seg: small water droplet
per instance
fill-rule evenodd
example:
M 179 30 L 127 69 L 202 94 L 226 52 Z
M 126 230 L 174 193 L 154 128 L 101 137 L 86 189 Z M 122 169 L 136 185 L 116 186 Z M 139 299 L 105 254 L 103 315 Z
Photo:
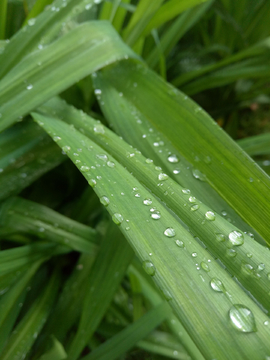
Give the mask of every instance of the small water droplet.
M 260 263 L 258 266 L 258 271 L 263 271 L 265 268 L 265 264 L 264 263 Z
M 234 257 L 238 254 L 237 253 L 234 249 L 228 249 L 227 248 L 226 253 L 229 257 Z
M 193 258 L 194 256 L 194 258 L 198 256 L 196 252 L 194 252 L 190 255 L 192 255 Z
M 205 214 L 205 218 L 210 221 L 214 221 L 215 219 L 215 213 L 211 211 L 207 211 Z
M 71 147 L 66 145 L 67 146 L 63 146 L 62 149 L 65 153 L 68 153 L 71 149 Z
M 108 160 L 108 156 L 105 154 L 97 154 L 96 157 L 101 160 L 103 161 L 107 161 Z
M 184 189 L 186 188 L 182 189 L 182 193 L 184 193 L 186 195 L 190 194 L 191 191 L 188 189 Z
M 193 176 L 197 179 L 202 181 L 206 181 L 206 177 L 201 171 L 197 169 L 193 169 L 192 172 Z
M 220 233 L 218 233 L 214 234 L 216 235 L 216 240 L 220 242 L 224 242 L 226 238 L 224 234 Z
M 210 270 L 210 268 L 208 264 L 204 262 L 200 262 L 202 263 L 200 264 L 202 269 L 207 272 L 211 271 Z
M 112 219 L 115 224 L 120 225 L 123 221 L 124 220 L 122 215 L 119 213 L 115 213 L 114 215 L 113 213 Z
M 169 227 L 164 231 L 164 235 L 170 238 L 175 236 L 176 234 L 174 229 L 170 227 Z
M 33 87 L 32 83 L 31 85 L 30 83 L 26 88 L 27 90 L 31 90 Z
M 266 326 L 270 325 L 269 324 L 269 321 L 267 319 L 266 322 L 265 320 L 263 324 Z
M 95 187 L 96 185 L 97 184 L 95 179 L 90 179 L 89 181 L 88 179 L 88 183 L 91 187 Z
M 153 160 L 148 158 L 148 159 L 145 160 L 146 163 L 149 164 L 153 163 Z
M 196 202 L 196 198 L 194 196 L 190 196 L 188 200 L 190 201 L 188 202 L 195 203 Z
M 239 232 L 241 231 L 236 230 L 232 231 L 229 235 L 229 241 L 230 241 L 232 245 L 237 246 L 241 246 L 244 242 L 244 237 L 243 233 Z
M 174 168 L 173 173 L 177 175 L 178 173 L 179 175 L 180 171 L 179 169 L 175 169 Z
M 224 294 L 226 290 L 222 282 L 222 281 L 217 278 L 212 278 L 210 282 L 210 285 L 213 290 L 219 292 L 223 292 Z
M 190 207 L 191 212 L 192 211 L 195 211 L 199 209 L 201 207 L 197 204 L 193 205 Z
M 185 247 L 183 246 L 185 246 L 183 241 L 179 240 L 176 240 L 175 242 L 178 247 L 183 248 Z
M 115 163 L 111 161 L 108 161 L 107 164 L 108 167 L 113 168 L 115 167 Z
M 179 161 L 178 157 L 174 154 L 173 154 L 169 156 L 168 157 L 168 161 L 171 163 L 178 163 Z
M 105 206 L 108 206 L 110 203 L 110 201 L 108 197 L 106 196 L 102 196 L 100 199 L 101 204 Z
M 81 172 L 86 172 L 90 170 L 91 169 L 87 166 L 81 166 L 80 168 Z
M 227 212 L 224 210 L 222 211 L 221 212 L 222 216 L 227 216 Z
M 155 211 L 151 213 L 151 217 L 152 219 L 156 220 L 160 219 L 161 216 L 159 211 L 155 210 L 157 211 Z
M 101 89 L 95 89 L 94 91 L 95 95 L 101 95 L 102 93 Z
M 134 196 L 138 198 L 141 197 L 140 193 L 136 193 Z
M 94 132 L 98 134 L 103 134 L 105 133 L 104 126 L 99 124 L 99 125 L 94 126 Z
M 143 267 L 143 268 L 148 275 L 153 276 L 154 276 L 156 271 L 155 267 L 152 262 L 151 262 L 147 260 L 142 263 Z
M 168 175 L 164 173 L 160 173 L 158 176 L 158 179 L 162 181 L 164 181 L 168 179 Z
M 255 320 L 254 316 L 251 310 L 243 305 L 239 304 L 234 304 L 236 305 L 233 305 L 229 312 L 229 315 L 231 323 L 236 329 L 242 332 L 253 332 L 257 331 Z
M 149 198 L 143 200 L 143 204 L 148 206 L 152 204 L 152 200 Z

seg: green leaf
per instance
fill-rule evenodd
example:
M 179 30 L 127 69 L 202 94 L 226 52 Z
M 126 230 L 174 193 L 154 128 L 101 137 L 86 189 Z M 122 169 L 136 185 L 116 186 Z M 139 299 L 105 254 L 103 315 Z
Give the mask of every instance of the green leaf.
M 257 135 L 242 139 L 237 141 L 238 145 L 246 152 L 251 156 L 259 155 L 263 155 L 270 154 L 270 133 L 265 133 L 263 134 Z
M 44 354 L 38 359 L 40 360 L 59 360 L 66 359 L 67 357 L 67 355 L 63 346 L 53 335 L 52 338 L 53 344 L 51 348 L 51 349 Z
M 92 141 L 71 127 L 56 119 L 34 114 L 32 115 L 52 137 L 61 135 L 61 139 L 58 143 L 60 147 L 67 146 L 71 147 L 68 155 L 73 161 L 80 160 L 79 168 L 107 208 L 111 215 L 131 244 L 141 261 L 147 263 L 145 267 L 164 295 L 204 356 L 208 358 L 230 359 L 236 356 L 251 357 L 256 360 L 265 357 L 269 350 L 266 340 L 269 336 L 269 331 L 263 323 L 267 317 L 254 301 L 240 288 L 227 272 L 194 238 L 161 203 L 157 200 L 126 170 L 111 156 Z M 244 330 L 251 331 L 246 338 L 241 331 L 234 328 L 233 323 L 234 318 L 241 309 L 236 309 L 232 304 L 243 304 L 244 308 L 252 310 L 250 316 L 244 318 Z M 161 217 L 156 221 L 150 216 L 149 207 L 142 202 L 149 197 L 152 202 L 151 206 L 159 210 Z M 104 140 L 108 137 L 106 128 L 98 123 L 93 129 L 97 136 Z M 204 266 L 197 268 L 202 262 L 211 264 L 211 271 L 204 270 Z M 180 238 L 184 243 L 184 248 L 178 248 L 176 242 Z M 79 145 L 82 149 L 79 156 L 74 155 Z M 156 172 L 155 180 L 158 185 L 160 172 Z M 232 320 L 228 316 L 230 311 Z
M 119 231 L 115 224 L 111 222 L 111 224 L 103 241 L 87 282 L 90 286 L 87 290 L 84 301 L 80 320 L 77 333 L 72 342 L 68 352 L 68 359 L 70 360 L 77 359 L 86 344 L 93 334 L 103 317 L 126 271 L 127 267 L 131 261 L 134 255 L 132 250 Z
M 58 272 L 54 272 L 51 277 L 49 283 L 41 294 L 35 301 L 31 308 L 18 324 L 12 334 L 3 351 L 0 356 L 0 360 L 18 360 L 25 356 L 30 349 L 35 340 L 42 328 L 50 311 L 59 287 L 60 282 L 60 278 Z
M 146 314 L 138 320 L 110 339 L 96 349 L 90 354 L 82 358 L 82 360 L 113 360 L 117 358 L 136 345 L 137 342 L 142 339 L 152 331 L 156 327 L 167 317 L 170 312 L 170 308 L 166 302 L 164 302 L 157 307 L 152 309 Z
M 74 250 L 89 253 L 95 253 L 97 249 L 96 243 L 96 231 L 89 227 L 64 216 L 46 207 L 31 201 L 17 197 L 9 198 L 9 199 L 1 204 L 0 236 L 7 237 L 10 235 L 19 233 L 35 235 L 41 239 L 45 239 L 69 247 Z
M 25 58 L 6 75 L 0 82 L 0 102 L 2 105 L 0 108 L 1 119 L 0 124 L 0 130 L 3 130 L 15 122 L 19 116 L 23 116 L 40 104 L 67 88 L 75 82 L 81 79 L 92 72 L 117 60 L 135 56 L 131 50 L 123 43 L 117 34 L 109 23 L 100 21 L 92 21 L 78 26 L 67 34 L 52 44 L 41 50 L 32 53 Z
M 145 67 L 129 62 L 124 62 L 119 66 L 110 68 L 104 73 L 104 77 L 118 92 L 123 94 L 135 108 L 147 118 L 149 122 L 161 132 L 187 160 L 206 176 L 207 181 L 246 222 L 252 227 L 269 243 L 268 237 L 270 209 L 268 205 L 270 201 L 270 195 L 269 191 L 270 183 L 269 178 L 227 134 L 196 104 Z

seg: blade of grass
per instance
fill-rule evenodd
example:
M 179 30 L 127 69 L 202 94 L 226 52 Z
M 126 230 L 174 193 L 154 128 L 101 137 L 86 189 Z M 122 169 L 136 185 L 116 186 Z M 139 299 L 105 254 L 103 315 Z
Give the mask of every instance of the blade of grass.
M 24 21 L 23 26 L 27 25 L 27 22 L 29 25 L 29 21 L 31 18 L 33 23 L 36 19 L 35 18 L 41 13 L 42 13 L 46 6 L 50 5 L 53 1 L 54 0 L 37 0 L 34 4 L 31 10 Z M 31 25 L 31 20 L 30 23 Z
M 20 310 L 24 296 L 25 296 L 26 288 L 29 282 L 36 272 L 40 265 L 41 265 L 42 261 L 37 261 L 27 270 L 9 290 L 9 291 L 0 298 L 0 350 L 0 354 L 10 333 L 12 329 Z
M 57 293 L 60 282 L 60 277 L 58 272 L 54 272 L 50 278 L 49 282 L 42 294 L 35 300 L 35 302 L 27 313 L 22 319 L 16 327 L 8 341 L 0 357 L 1 360 L 18 360 L 25 356 L 30 349 L 32 345 L 35 341 L 45 322 L 48 316 Z
M 7 199 L 0 207 L 1 215 L 0 226 L 1 224 L 0 235 L 8 238 L 8 234 L 21 233 L 34 235 L 39 238 L 58 243 L 58 244 L 67 246 L 74 250 L 87 253 L 95 253 L 97 249 L 96 242 L 96 231 L 89 227 L 79 223 L 37 203 L 17 197 Z
M 259 359 L 267 354 L 269 350 L 265 340 L 269 335 L 269 331 L 263 324 L 266 316 L 262 311 L 234 281 L 231 277 L 214 259 L 180 224 L 156 199 L 152 198 L 152 206 L 160 210 L 161 216 L 158 222 L 150 218 L 148 207 L 139 200 L 151 197 L 150 193 L 112 157 L 97 145 L 71 127 L 56 119 L 33 114 L 35 118 L 51 136 L 61 136 L 62 140 L 58 142 L 59 146 L 70 146 L 69 156 L 74 162 L 79 159 L 73 154 L 79 146 L 83 147 L 79 157 L 81 162 L 78 166 L 90 184 L 102 199 L 113 218 L 132 245 L 142 262 L 151 263 L 148 273 L 153 275 L 154 280 L 170 303 L 179 318 L 205 357 L 217 357 L 221 359 L 230 359 L 235 356 L 251 356 L 255 359 Z M 234 310 L 233 304 L 242 304 L 250 309 L 254 316 L 256 323 L 249 324 L 250 333 L 248 338 L 243 336 L 242 332 L 232 328 L 232 324 L 228 319 L 228 313 Z M 221 293 L 214 291 L 211 285 L 217 277 L 225 285 Z M 100 124 L 95 126 L 96 137 L 106 138 L 107 129 Z M 183 239 L 186 247 L 176 252 L 177 246 L 174 241 L 170 241 L 169 236 Z M 211 272 L 206 271 L 202 268 L 197 269 L 197 264 L 211 261 Z M 125 193 L 125 198 L 121 197 L 121 192 Z M 213 326 L 216 330 L 213 338 Z M 102 177 L 96 180 L 96 176 Z
M 23 116 L 37 106 L 54 95 L 67 88 L 75 82 L 96 70 L 117 60 L 130 56 L 135 56 L 131 50 L 123 43 L 117 34 L 109 23 L 100 21 L 94 21 L 80 25 L 61 38 L 42 50 L 34 52 L 25 58 L 2 79 L 0 83 L 0 102 L 2 105 L 0 108 L 1 117 L 0 126 L 1 131 L 8 127 L 16 121 L 17 117 Z
M 7 5 L 8 1 L 6 0 L 1 0 L 0 3 L 0 40 L 5 39 L 6 21 L 7 9 Z
M 156 167 L 154 163 L 145 158 L 137 151 L 132 148 L 108 129 L 106 133 L 106 138 L 96 136 L 95 127 L 99 125 L 96 121 L 75 109 L 55 100 L 41 108 L 50 112 L 57 116 L 64 116 L 65 121 L 74 125 L 90 138 L 112 154 L 124 166 L 148 189 L 159 199 L 166 197 L 166 204 L 181 221 L 188 226 L 189 231 L 210 250 L 213 255 L 225 266 L 232 276 L 236 277 L 242 284 L 263 306 L 265 312 L 269 311 L 268 290 L 269 282 L 267 274 L 270 270 L 268 266 L 270 253 L 260 244 L 255 243 L 250 232 L 242 233 L 243 227 L 239 227 L 224 219 L 224 214 L 220 215 L 214 213 L 210 203 L 204 204 L 196 197 L 208 189 L 203 187 L 199 188 L 195 184 L 192 190 L 181 187 L 169 178 L 156 187 L 156 179 L 157 173 L 162 171 L 160 167 Z M 131 134 L 135 134 L 143 125 L 144 118 L 136 112 L 133 107 L 129 108 L 124 101 L 124 96 L 112 93 L 107 98 L 105 89 L 109 90 L 108 86 L 101 86 L 99 81 L 98 93 L 102 92 L 100 103 L 103 109 L 108 108 L 108 116 L 109 122 L 115 124 L 115 120 L 124 121 L 120 135 L 125 136 Z M 243 240 L 243 245 L 234 249 L 230 239 L 236 231 Z M 167 156 L 171 154 L 168 142 L 166 142 L 166 151 L 163 164 L 168 161 Z M 207 221 L 206 215 L 209 211 L 213 213 L 214 221 Z M 160 139 L 150 138 L 151 145 Z M 265 271 L 260 272 L 261 264 L 265 265 Z M 135 115 L 135 119 L 130 118 L 130 114 Z M 147 134 L 149 125 L 145 124 Z M 154 134 L 153 126 L 152 131 L 147 135 Z M 115 112 L 115 119 L 111 115 Z M 136 145 L 140 148 L 139 141 Z M 160 157 L 163 153 L 157 153 Z M 186 185 L 190 184 L 188 179 Z M 117 109 L 121 109 L 121 114 Z M 141 136 L 136 136 L 140 140 Z M 210 196 L 208 191 L 206 196 Z M 154 144 L 153 148 L 157 148 Z M 159 157 L 155 156 L 155 160 Z
M 138 341 L 142 339 L 146 336 L 163 321 L 168 316 L 170 312 L 170 308 L 166 302 L 163 303 L 152 309 L 148 312 L 142 317 L 131 325 L 130 325 L 112 338 L 108 340 L 88 355 L 83 357 L 82 360 L 113 360 L 119 357 L 131 348 L 135 346 Z
M 123 236 L 119 234 L 119 230 L 114 223 L 110 224 L 107 234 L 102 243 L 88 280 L 90 286 L 87 290 L 84 301 L 83 308 L 79 324 L 78 330 L 74 338 L 68 351 L 68 360 L 77 359 L 98 326 L 104 315 L 111 301 L 113 296 L 123 277 L 129 264 L 133 258 L 134 254 L 128 243 L 125 240 Z
M 248 154 L 251 156 L 260 155 L 265 155 L 270 154 L 270 133 L 266 133 L 258 135 L 257 135 L 242 139 L 238 140 L 237 142 L 240 147 Z
M 53 344 L 50 350 L 48 351 L 39 358 L 39 360 L 62 360 L 67 358 L 67 355 L 63 346 L 54 336 L 52 336 L 52 340 Z
M 107 80 L 135 106 L 174 146 L 186 159 L 205 175 L 208 182 L 245 221 L 252 227 L 269 243 L 268 235 L 269 229 L 268 218 L 270 214 L 270 194 L 269 190 L 270 186 L 269 178 L 229 136 L 195 103 L 165 82 L 145 67 L 129 62 L 123 62 L 120 67 L 114 67 L 106 71 L 103 76 Z M 179 142 L 179 133 L 184 135 Z M 137 87 L 132 86 L 136 81 Z

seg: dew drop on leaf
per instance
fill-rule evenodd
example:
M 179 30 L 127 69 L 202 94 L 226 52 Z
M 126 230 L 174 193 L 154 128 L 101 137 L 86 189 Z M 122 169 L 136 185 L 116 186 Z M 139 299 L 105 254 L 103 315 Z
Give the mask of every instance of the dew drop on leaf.
M 202 263 L 200 264 L 202 269 L 207 272 L 211 271 L 210 270 L 210 268 L 208 264 L 204 262 L 200 262 Z
M 173 154 L 169 156 L 168 157 L 168 161 L 171 163 L 178 163 L 179 161 L 178 157 L 174 154 Z
M 253 332 L 257 331 L 255 320 L 254 316 L 251 310 L 243 305 L 239 304 L 236 304 L 232 306 L 232 307 L 229 311 L 229 315 L 231 323 L 233 327 L 242 332 Z
M 113 168 L 115 167 L 115 163 L 111 161 L 108 161 L 107 164 L 108 167 Z
M 95 126 L 94 127 L 94 132 L 97 134 L 104 134 L 105 132 L 103 125 L 97 125 Z
M 196 198 L 194 196 L 190 196 L 188 200 L 190 201 L 188 202 L 195 203 L 196 202 Z
M 219 242 L 224 242 L 225 240 L 226 239 L 224 234 L 220 233 L 216 233 L 215 236 L 216 234 L 216 240 Z
M 167 180 L 168 179 L 168 175 L 164 173 L 160 173 L 158 176 L 158 179 L 162 181 Z
M 68 153 L 71 149 L 71 147 L 67 145 L 65 146 L 63 146 L 62 149 L 65 153 Z
M 175 230 L 172 228 L 171 227 L 167 228 L 164 232 L 164 235 L 170 238 L 175 236 L 176 234 L 175 235 Z
M 152 200 L 149 198 L 147 198 L 143 200 L 143 204 L 148 206 L 152 204 Z
M 108 159 L 107 155 L 105 154 L 97 154 L 96 157 L 101 160 L 103 161 L 107 161 Z
M 198 256 L 196 252 L 194 252 L 190 255 L 192 255 L 193 258 L 194 256 L 194 258 Z
M 88 183 L 91 187 L 95 187 L 96 185 L 97 184 L 95 179 L 90 179 L 89 181 L 88 179 Z
M 155 211 L 151 213 L 151 217 L 152 219 L 156 220 L 160 219 L 161 216 L 159 211 L 155 210 L 157 211 Z
M 185 246 L 183 241 L 179 240 L 176 240 L 175 242 L 178 247 L 183 248 L 185 247 L 183 246 Z
M 56 143 L 57 142 L 61 140 L 61 137 L 57 136 L 54 136 L 53 139 Z
M 119 213 L 115 213 L 114 215 L 113 213 L 112 219 L 115 224 L 120 225 L 123 221 L 124 220 L 122 215 Z
M 235 257 L 237 254 L 237 252 L 233 249 L 227 249 L 226 254 L 230 257 Z
M 188 189 L 184 188 L 183 190 L 182 188 L 182 193 L 184 193 L 186 195 L 190 194 L 191 191 Z
M 241 246 L 244 242 L 244 237 L 243 233 L 239 232 L 241 231 L 234 230 L 236 231 L 232 231 L 229 235 L 229 241 L 230 241 L 232 245 L 237 246 Z
M 81 172 L 86 172 L 90 170 L 91 169 L 87 166 L 81 166 L 80 168 Z
M 155 267 L 151 261 L 150 261 L 147 260 L 142 263 L 143 268 L 148 275 L 153 276 L 154 276 L 156 271 Z
M 205 218 L 209 221 L 214 221 L 215 219 L 215 213 L 211 211 L 207 211 L 205 214 Z
M 222 281 L 215 277 L 216 278 L 212 278 L 210 282 L 210 285 L 213 290 L 217 292 L 224 292 L 226 291 L 224 286 L 222 282 Z
M 195 211 L 199 209 L 200 206 L 197 204 L 193 205 L 190 207 L 191 212 L 192 211 Z
M 110 203 L 110 201 L 108 197 L 106 196 L 102 196 L 100 199 L 101 204 L 105 206 L 108 206 Z

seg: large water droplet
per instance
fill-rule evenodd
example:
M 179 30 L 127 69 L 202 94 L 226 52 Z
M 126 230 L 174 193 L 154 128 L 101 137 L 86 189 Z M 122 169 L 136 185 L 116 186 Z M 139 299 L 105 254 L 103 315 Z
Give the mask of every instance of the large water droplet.
M 149 198 L 143 200 L 143 204 L 148 206 L 152 204 L 152 200 Z
M 224 292 L 226 291 L 224 286 L 222 282 L 217 278 L 212 278 L 210 282 L 210 285 L 213 290 L 219 292 Z
M 173 238 L 176 234 L 175 235 L 175 230 L 172 228 L 171 227 L 167 228 L 164 232 L 164 235 L 171 238 L 172 236 Z
M 101 204 L 105 205 L 103 206 L 108 206 L 110 203 L 110 201 L 108 197 L 106 196 L 102 196 L 100 199 Z
M 80 168 L 81 172 L 86 172 L 90 170 L 91 169 L 87 166 L 81 166 Z
M 237 304 L 233 305 L 229 312 L 229 314 L 230 320 L 233 326 L 238 330 L 242 332 L 253 332 L 257 331 L 255 320 L 254 316 L 250 309 L 240 304 Z
M 168 161 L 171 163 L 178 163 L 179 161 L 178 157 L 174 154 L 173 154 L 169 156 L 168 157 Z
M 154 276 L 156 271 L 155 267 L 152 262 L 151 262 L 147 260 L 142 263 L 143 268 L 148 275 L 153 276 Z
M 175 242 L 178 247 L 183 248 L 185 247 L 183 246 L 185 246 L 183 241 L 179 240 L 176 240 Z
M 124 220 L 122 215 L 119 213 L 115 213 L 114 215 L 113 213 L 112 219 L 115 224 L 120 225 L 123 221 Z
M 94 132 L 98 134 L 104 134 L 105 133 L 104 126 L 102 125 L 98 125 L 94 126 Z
M 204 262 L 200 262 L 202 263 L 200 264 L 202 269 L 207 272 L 211 271 L 210 270 L 210 268 L 208 264 Z
M 229 239 L 232 245 L 237 246 L 239 246 L 243 244 L 244 242 L 244 237 L 243 233 L 239 232 L 241 231 L 234 230 L 236 231 L 232 231 L 229 235 Z
M 188 200 L 190 201 L 188 202 L 195 203 L 196 202 L 196 198 L 194 196 L 190 196 Z
M 210 221 L 214 221 L 215 219 L 215 213 L 211 211 L 207 211 L 205 214 L 205 218 Z
M 91 187 L 95 187 L 96 185 L 97 184 L 95 179 L 90 179 L 89 181 L 88 179 L 88 183 Z
M 151 213 L 151 217 L 152 219 L 156 220 L 160 219 L 161 216 L 159 211 L 155 210 L 157 211 L 155 211 Z
M 158 179 L 162 181 L 167 180 L 168 179 L 168 175 L 164 173 L 160 173 L 158 176 Z

